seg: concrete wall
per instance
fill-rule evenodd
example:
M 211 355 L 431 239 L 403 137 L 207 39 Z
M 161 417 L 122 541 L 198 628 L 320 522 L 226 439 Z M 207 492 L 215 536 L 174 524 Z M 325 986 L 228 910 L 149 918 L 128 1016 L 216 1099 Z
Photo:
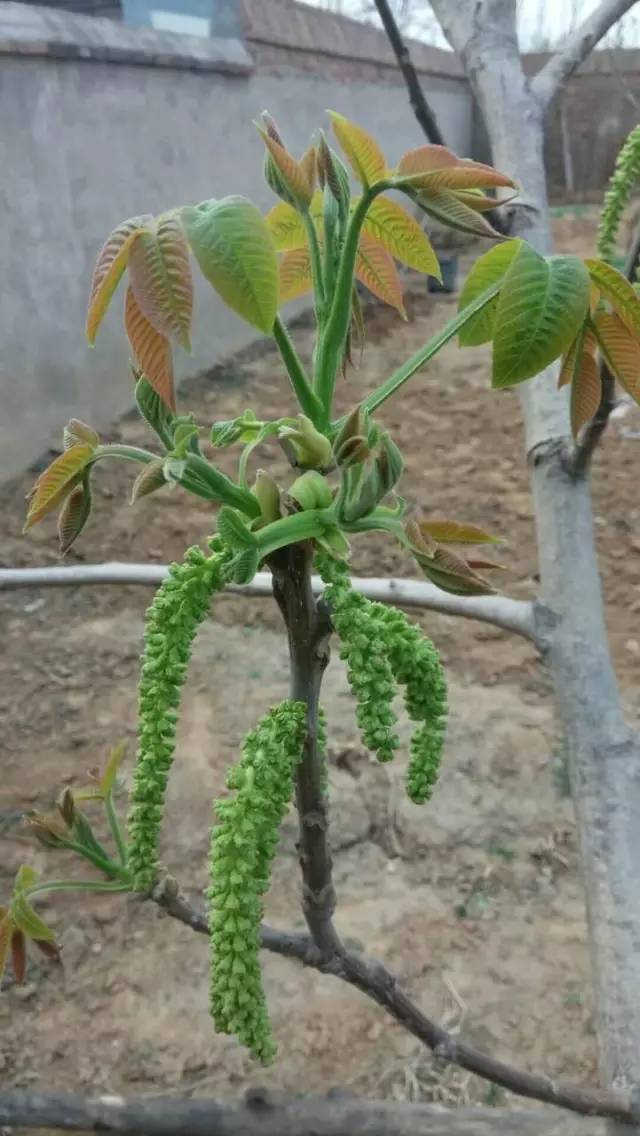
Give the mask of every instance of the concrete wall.
M 121 322 L 122 296 L 117 296 L 92 352 L 84 345 L 83 324 L 89 279 L 98 248 L 110 229 L 123 218 L 231 192 L 248 195 L 266 209 L 274 200 L 261 179 L 262 148 L 250 121 L 267 106 L 283 128 L 292 148 L 301 152 L 327 106 L 341 111 L 374 131 L 392 159 L 421 140 L 404 92 L 390 63 L 375 58 L 345 59 L 330 70 L 310 67 L 308 55 L 274 41 L 255 46 L 268 56 L 259 65 L 237 40 L 199 40 L 147 30 L 129 29 L 110 21 L 6 2 L 0 6 L 0 262 L 3 271 L 0 286 L 0 476 L 8 476 L 39 455 L 72 413 L 100 428 L 132 404 L 128 354 Z M 208 367 L 224 353 L 248 343 L 253 331 L 225 310 L 206 284 L 198 288 L 193 356 L 177 360 L 182 375 Z M 460 74 L 445 75 L 439 53 L 424 80 L 448 139 L 459 152 L 470 152 L 471 100 Z

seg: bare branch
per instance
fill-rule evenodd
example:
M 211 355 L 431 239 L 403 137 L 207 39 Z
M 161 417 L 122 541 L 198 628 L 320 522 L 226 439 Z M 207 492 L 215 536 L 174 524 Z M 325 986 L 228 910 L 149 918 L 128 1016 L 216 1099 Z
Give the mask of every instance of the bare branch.
M 220 1103 L 212 1100 L 142 1097 L 126 1099 L 115 1095 L 87 1098 L 65 1093 L 43 1093 L 28 1090 L 0 1093 L 0 1124 L 12 1130 L 22 1128 L 126 1133 L 130 1136 L 207 1136 L 605 1136 L 600 1122 L 559 1118 L 555 1110 L 510 1111 L 487 1108 L 449 1110 L 436 1105 L 358 1099 L 346 1096 L 280 1098 L 261 1091 L 249 1091 L 243 1104 Z
M 568 37 L 566 42 L 551 58 L 534 78 L 531 84 L 531 90 L 544 108 L 548 105 L 562 85 L 578 67 L 610 29 L 634 4 L 636 0 L 603 0 L 599 7 Z
M 395 19 L 388 0 L 373 0 L 390 44 L 395 54 L 406 85 L 410 103 L 415 116 L 427 139 L 431 144 L 446 145 L 435 115 L 427 101 L 408 48 Z
M 585 475 L 589 468 L 592 456 L 606 428 L 610 415 L 616 404 L 615 395 L 615 378 L 603 359 L 600 365 L 600 374 L 602 389 L 600 404 L 594 417 L 587 426 L 580 442 L 575 446 L 570 463 L 571 472 L 577 477 Z M 625 271 L 628 280 L 634 283 L 640 264 L 640 227 L 639 225 L 629 250 Z
M 600 1116 L 631 1124 L 640 1120 L 640 1109 L 629 1092 L 611 1091 L 562 1084 L 545 1075 L 530 1073 L 502 1062 L 458 1039 L 423 1014 L 402 990 L 395 975 L 382 964 L 351 951 L 342 946 L 330 957 L 322 954 L 309 936 L 279 931 L 263 926 L 261 943 L 265 949 L 299 960 L 304 965 L 341 979 L 354 986 L 385 1009 L 397 1022 L 426 1045 L 443 1062 L 453 1064 L 521 1096 L 558 1106 L 585 1116 Z M 195 930 L 209 933 L 206 918 L 193 911 L 188 903 L 177 895 L 165 900 L 162 889 L 154 897 L 167 912 Z M 173 882 L 170 892 L 177 892 Z
M 444 592 L 428 581 L 374 578 L 353 579 L 354 589 L 379 602 L 428 609 L 444 615 L 461 616 L 492 624 L 536 642 L 533 603 L 500 596 L 461 597 Z M 28 587 L 95 585 L 137 585 L 158 586 L 168 573 L 165 565 L 125 564 L 116 562 L 99 565 L 76 565 L 69 567 L 47 567 L 32 569 L 0 569 L 0 591 Z M 249 586 L 231 585 L 226 590 L 232 593 L 260 597 L 273 595 L 271 573 L 258 573 Z M 313 576 L 312 587 L 315 595 L 321 594 L 324 586 L 319 577 Z

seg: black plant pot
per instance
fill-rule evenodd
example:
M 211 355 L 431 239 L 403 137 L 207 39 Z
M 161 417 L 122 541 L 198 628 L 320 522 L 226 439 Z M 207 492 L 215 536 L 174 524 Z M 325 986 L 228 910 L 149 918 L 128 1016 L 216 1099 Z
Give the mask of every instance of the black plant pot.
M 459 259 L 457 254 L 445 254 L 438 257 L 442 275 L 442 283 L 432 277 L 428 278 L 428 291 L 432 293 L 440 293 L 451 294 L 455 292 L 457 287 L 459 264 Z

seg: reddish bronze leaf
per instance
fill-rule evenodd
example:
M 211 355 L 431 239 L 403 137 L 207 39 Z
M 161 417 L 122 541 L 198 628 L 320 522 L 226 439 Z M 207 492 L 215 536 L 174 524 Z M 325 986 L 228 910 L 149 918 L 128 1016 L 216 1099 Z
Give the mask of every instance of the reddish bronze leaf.
M 108 238 L 99 254 L 92 278 L 86 328 L 87 338 L 90 344 L 94 343 L 100 324 L 119 281 L 125 269 L 132 245 L 138 234 L 154 219 L 149 215 L 142 215 L 125 221 L 115 228 Z
M 27 960 L 25 936 L 21 930 L 17 929 L 13 931 L 11 938 L 11 948 L 12 966 L 15 980 L 17 984 L 23 985 L 26 975 Z
M 406 319 L 406 312 L 403 301 L 402 286 L 392 257 L 380 242 L 364 231 L 360 238 L 356 267 L 357 278 L 377 297 L 397 310 L 402 317 Z
M 176 408 L 173 363 L 171 347 L 168 338 L 156 329 L 145 316 L 139 307 L 132 289 L 128 288 L 126 293 L 125 312 L 125 327 L 132 349 L 135 361 L 149 384 L 168 408 L 175 414 Z
M 153 229 L 147 228 L 139 234 L 129 253 L 129 273 L 131 286 L 139 308 L 156 331 L 167 337 L 176 339 L 188 350 L 193 303 L 193 288 L 188 246 L 180 220 L 174 215 L 165 215 L 157 220 Z

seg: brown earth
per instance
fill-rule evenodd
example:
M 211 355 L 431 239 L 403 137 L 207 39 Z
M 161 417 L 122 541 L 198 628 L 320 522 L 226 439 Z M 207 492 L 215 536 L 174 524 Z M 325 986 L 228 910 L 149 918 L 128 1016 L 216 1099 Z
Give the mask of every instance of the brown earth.
M 425 614 L 422 621 L 440 648 L 450 681 L 451 720 L 442 780 L 431 804 L 419 810 L 402 796 L 402 760 L 389 769 L 374 765 L 360 749 L 343 668 L 332 661 L 324 697 L 330 725 L 332 812 L 340 931 L 389 963 L 424 1010 L 495 1054 L 569 1080 L 594 1077 L 595 1059 L 583 902 L 561 739 L 554 724 L 550 687 L 529 645 L 490 627 Z M 117 898 L 55 897 L 41 906 L 63 942 L 63 970 L 31 965 L 27 985 L 18 989 L 8 976 L 0 1006 L 0 1082 L 4 1085 L 235 1096 L 250 1082 L 309 1092 L 341 1084 L 355 1091 L 455 1102 L 502 1102 L 504 1096 L 460 1071 L 443 1068 L 360 994 L 278 958 L 265 958 L 266 985 L 279 1046 L 278 1062 L 268 1071 L 258 1070 L 234 1042 L 214 1035 L 207 1011 L 207 943 L 147 906 Z M 17 866 L 26 861 L 47 877 L 83 873 L 65 857 L 35 846 L 16 818 L 26 809 L 49 807 L 62 784 L 80 784 L 118 738 L 135 744 L 136 674 L 148 590 L 130 587 L 7 592 L 0 603 L 4 649 L 1 668 L 2 774 L 0 793 L 0 897 L 7 894 Z M 515 597 L 535 594 L 536 555 L 517 395 L 489 392 L 486 351 L 451 346 L 380 415 L 407 455 L 404 496 L 427 514 L 471 521 L 506 536 L 504 590 Z M 248 726 L 287 690 L 285 645 L 272 601 L 222 598 L 198 641 L 185 700 L 164 836 L 166 862 L 196 901 L 205 885 L 210 804 Z M 640 657 L 640 507 L 637 494 L 640 414 L 631 408 L 613 423 L 594 470 L 596 528 L 612 645 L 631 721 L 640 716 L 636 684 Z M 72 562 L 114 559 L 165 562 L 210 533 L 214 520 L 196 500 L 168 491 L 129 507 L 130 467 L 115 462 L 97 471 L 95 514 Z M 232 416 L 247 405 L 266 418 L 284 413 L 285 381 L 276 355 L 264 345 L 188 384 L 183 399 L 202 424 Z M 372 313 L 364 362 L 340 389 L 341 404 L 348 408 L 439 328 L 453 311 L 454 300 L 414 293 L 407 325 L 379 308 Z M 2 492 L 2 564 L 24 566 L 55 562 L 53 523 L 21 537 L 23 498 L 33 473 Z M 268 907 L 270 921 L 300 926 L 293 817 L 286 824 Z M 355 570 L 362 575 L 412 575 L 415 569 L 392 544 L 378 538 L 354 544 Z M 564 218 L 558 237 L 566 250 L 588 252 L 593 225 Z M 148 445 L 148 432 L 132 417 L 114 427 L 112 437 Z M 268 445 L 257 462 L 286 477 L 286 464 Z M 303 354 L 310 351 L 310 330 L 300 325 L 295 335 Z M 231 473 L 233 455 L 227 451 L 221 464 Z

